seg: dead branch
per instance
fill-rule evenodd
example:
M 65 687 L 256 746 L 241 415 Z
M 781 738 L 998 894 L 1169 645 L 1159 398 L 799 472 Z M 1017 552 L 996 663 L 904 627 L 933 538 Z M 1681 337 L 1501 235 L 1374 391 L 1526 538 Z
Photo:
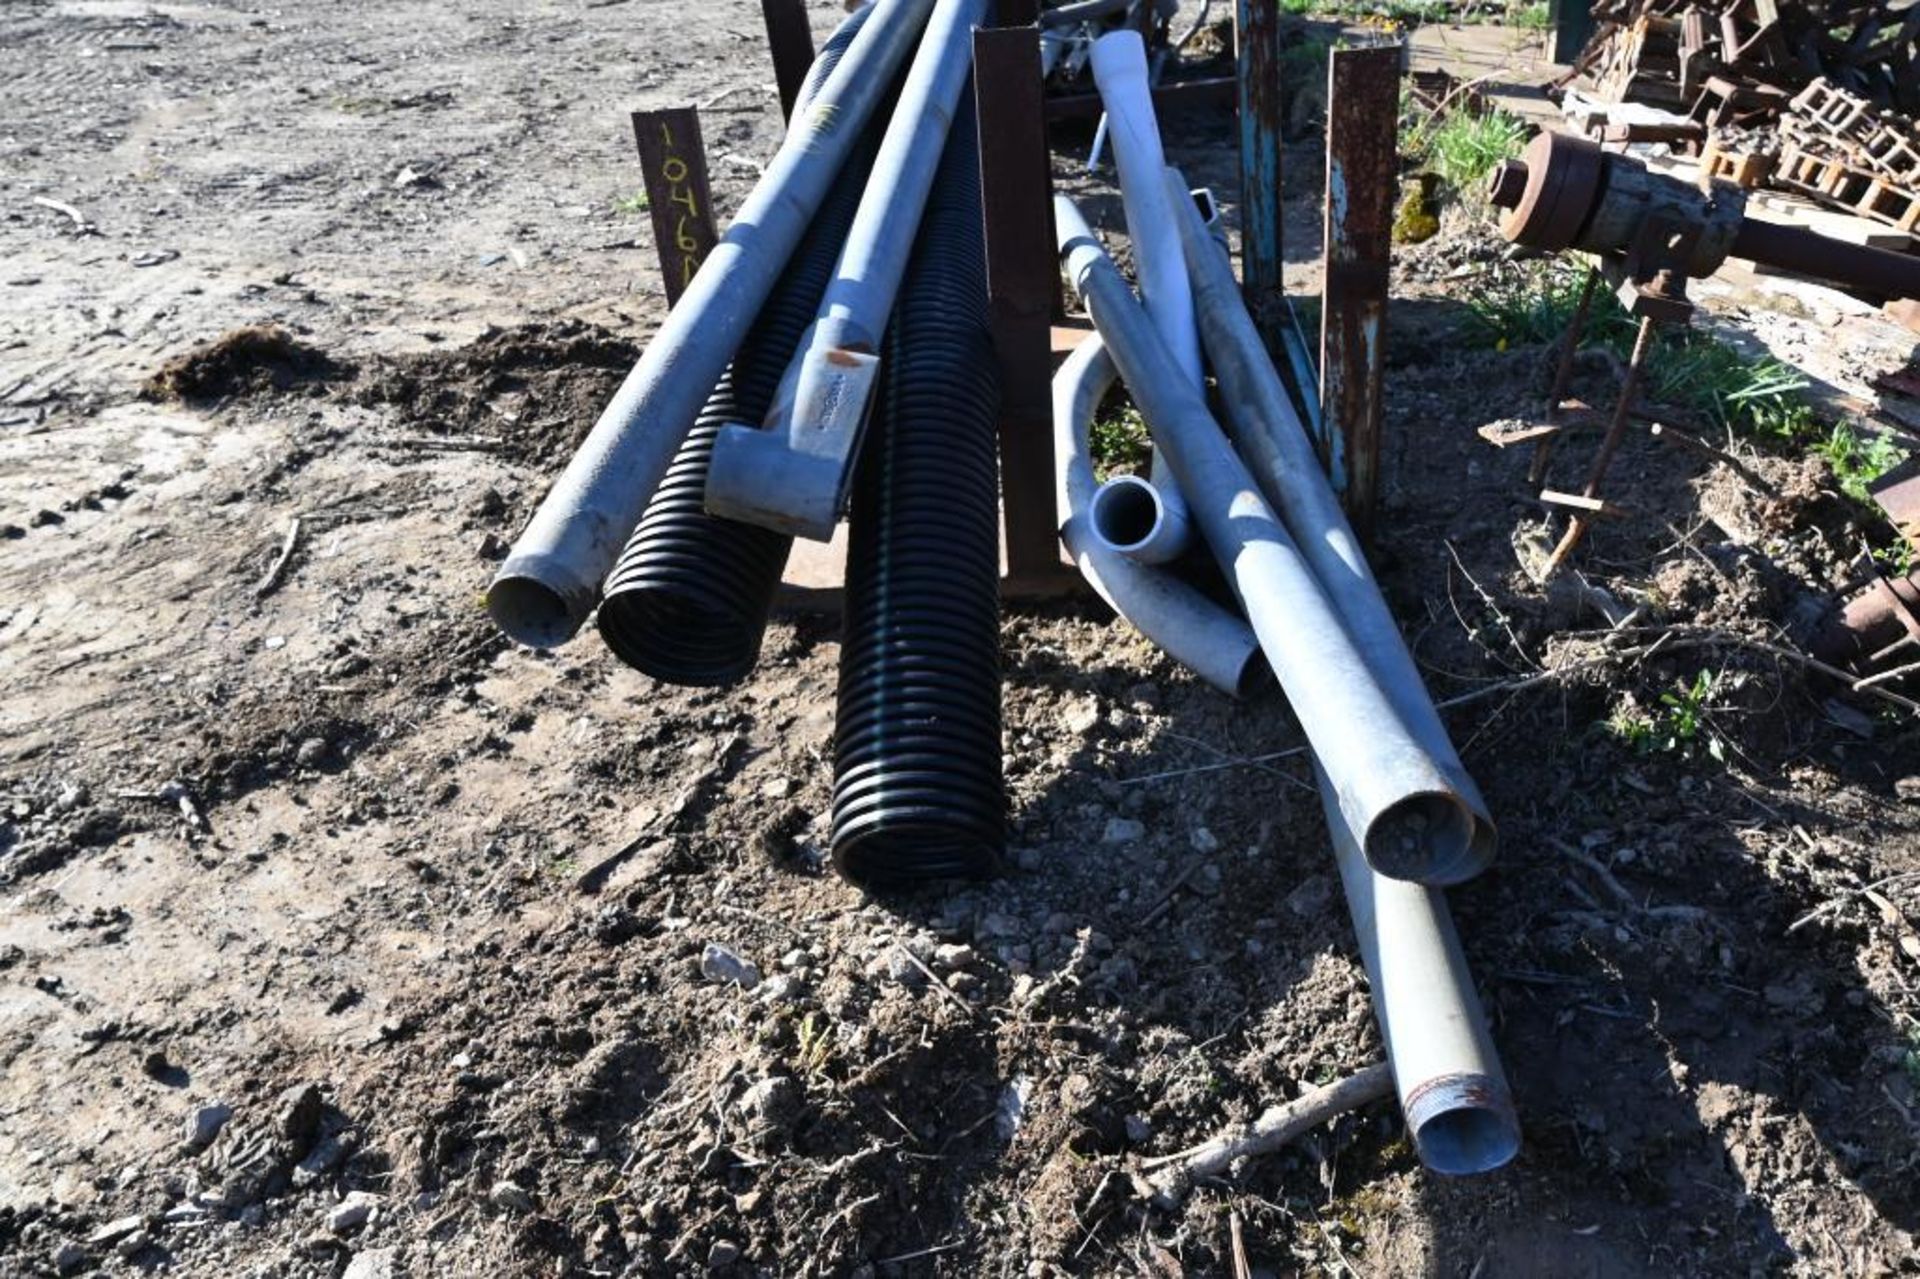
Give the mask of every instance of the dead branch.
M 274 592 L 281 584 L 297 545 L 302 525 L 301 519 L 296 516 L 290 519 L 282 546 L 276 559 L 253 589 L 253 599 L 259 600 Z
M 1230 1129 L 1201 1144 L 1176 1153 L 1143 1160 L 1142 1169 L 1160 1169 L 1144 1181 L 1143 1192 L 1158 1200 L 1179 1203 L 1197 1178 L 1220 1175 L 1236 1160 L 1277 1151 L 1308 1131 L 1344 1114 L 1390 1095 L 1394 1086 L 1390 1067 L 1383 1063 L 1368 1067 L 1344 1079 L 1313 1090 L 1289 1102 L 1270 1107 L 1248 1128 Z

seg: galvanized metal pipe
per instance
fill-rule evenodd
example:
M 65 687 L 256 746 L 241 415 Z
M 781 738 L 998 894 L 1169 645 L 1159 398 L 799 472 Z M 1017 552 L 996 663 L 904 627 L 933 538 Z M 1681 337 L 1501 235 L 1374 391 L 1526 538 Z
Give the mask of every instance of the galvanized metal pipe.
M 1375 869 L 1424 882 L 1472 863 L 1475 817 L 1451 782 L 1402 720 L 1351 638 L 1305 559 L 1212 418 L 1199 391 L 1187 384 L 1138 302 L 1069 199 L 1056 199 L 1056 226 L 1070 281 L 1078 291 L 1192 506 L 1199 527 L 1242 602 L 1257 637 L 1316 755 L 1333 780 L 1341 810 Z
M 1195 321 L 1193 300 L 1162 177 L 1165 161 L 1152 99 L 1151 78 L 1142 38 L 1136 30 L 1120 30 L 1094 41 L 1091 65 L 1107 114 L 1140 293 L 1149 315 L 1184 376 L 1198 389 L 1205 385 Z M 1193 541 L 1190 513 L 1159 451 L 1155 450 L 1150 480 L 1128 475 L 1109 480 L 1095 495 L 1089 508 L 1092 531 L 1110 548 L 1144 563 L 1166 563 L 1183 554 Z
M 1102 398 L 1118 374 L 1099 334 L 1085 337 L 1055 374 L 1053 415 L 1060 538 L 1085 578 L 1120 617 L 1211 685 L 1236 698 L 1248 695 L 1266 676 L 1265 663 L 1251 628 L 1245 621 L 1166 570 L 1134 561 L 1113 551 L 1090 533 L 1087 508 L 1098 486 L 1089 449 L 1089 427 Z
M 707 504 L 710 513 L 817 540 L 829 540 L 843 510 L 877 378 L 880 345 L 971 65 L 972 29 L 986 19 L 989 0 L 936 0 L 935 10 L 907 76 L 874 163 L 860 207 L 813 326 L 803 339 L 765 423 L 724 426 L 717 438 L 708 477 Z
M 820 93 L 790 129 L 781 148 L 680 301 L 674 307 L 520 537 L 488 590 L 487 607 L 497 626 L 517 642 L 548 648 L 571 638 L 591 611 L 601 586 L 711 390 L 729 363 L 830 185 L 891 84 L 925 22 L 934 0 L 876 0 L 874 13 Z
M 1219 386 L 1234 440 L 1336 609 L 1356 649 L 1393 704 L 1397 715 L 1432 758 L 1471 818 L 1472 832 L 1457 863 L 1421 869 L 1399 865 L 1379 866 L 1387 874 L 1434 884 L 1458 883 L 1485 868 L 1497 852 L 1497 833 L 1481 794 L 1452 745 L 1356 537 L 1320 465 L 1317 454 L 1247 310 L 1226 253 L 1207 228 L 1192 200 L 1174 201 L 1174 218 L 1193 284 L 1202 341 Z M 1167 170 L 1168 192 L 1186 192 L 1186 182 L 1176 170 Z
M 1435 1172 L 1458 1175 L 1491 1171 L 1509 1162 L 1519 1150 L 1520 1130 L 1513 1100 L 1442 891 L 1380 875 L 1368 865 L 1324 772 L 1320 773 L 1321 791 L 1338 867 L 1402 1109 L 1419 1158 Z

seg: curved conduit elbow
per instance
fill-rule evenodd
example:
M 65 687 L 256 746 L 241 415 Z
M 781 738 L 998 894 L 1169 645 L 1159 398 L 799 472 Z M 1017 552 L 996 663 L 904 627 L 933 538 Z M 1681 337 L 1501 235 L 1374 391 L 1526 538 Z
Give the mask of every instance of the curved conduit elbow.
M 1239 596 L 1256 636 L 1318 760 L 1333 778 L 1342 810 L 1354 826 L 1370 864 L 1386 873 L 1427 883 L 1473 863 L 1468 851 L 1476 823 L 1466 801 L 1411 732 L 1360 653 L 1321 583 L 1225 437 L 1198 390 L 1186 382 L 1131 290 L 1069 199 L 1057 197 L 1056 228 L 1071 283 L 1086 304 L 1152 433 L 1167 455 L 1209 546 Z
M 1117 30 L 1094 40 L 1089 63 L 1106 111 L 1142 303 L 1181 372 L 1197 390 L 1204 390 L 1204 374 L 1192 292 L 1164 180 L 1165 160 L 1151 94 L 1152 77 L 1142 37 L 1134 30 Z M 1144 564 L 1174 561 L 1193 544 L 1195 533 L 1188 505 L 1161 451 L 1155 448 L 1149 478 L 1128 475 L 1111 479 L 1097 491 L 1088 508 L 1092 530 L 1108 547 Z
M 951 130 L 888 332 L 877 405 L 853 488 L 836 727 L 831 842 L 834 864 L 847 878 L 864 883 L 900 883 L 995 873 L 1004 858 L 1006 803 L 1002 773 L 998 609 L 997 368 L 987 309 L 976 128 L 972 111 L 962 109 Z
M 1102 339 L 1095 333 L 1085 338 L 1060 368 L 1053 381 L 1053 413 L 1056 461 L 1056 487 L 1061 539 L 1086 580 L 1120 617 L 1212 686 L 1236 698 L 1245 697 L 1266 681 L 1268 671 L 1251 628 L 1246 622 L 1172 574 L 1117 554 L 1091 533 L 1087 507 L 1100 488 L 1092 464 L 1088 430 L 1103 397 L 1118 375 Z
M 746 678 L 758 658 L 769 614 L 792 544 L 791 537 L 763 528 L 707 515 L 704 504 L 706 478 L 717 434 L 727 423 L 764 418 L 782 374 L 819 303 L 856 210 L 878 131 L 852 156 L 731 365 L 716 386 L 606 582 L 596 622 L 601 638 L 620 661 L 654 678 L 681 685 L 720 686 Z M 811 68 L 792 114 L 799 119 L 872 11 L 865 6 L 840 23 Z

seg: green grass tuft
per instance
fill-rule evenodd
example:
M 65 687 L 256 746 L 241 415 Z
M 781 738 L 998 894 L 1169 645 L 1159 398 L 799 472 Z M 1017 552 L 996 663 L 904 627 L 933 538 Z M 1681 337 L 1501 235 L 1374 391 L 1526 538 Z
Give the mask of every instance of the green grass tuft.
M 1671 691 L 1663 692 L 1651 714 L 1628 705 L 1618 708 L 1607 722 L 1607 729 L 1620 741 L 1642 754 L 1661 753 L 1690 757 L 1702 748 L 1715 760 L 1724 762 L 1725 748 L 1721 738 L 1709 728 L 1708 713 L 1720 677 L 1710 669 L 1697 672 L 1692 682 L 1678 681 Z
M 1808 383 L 1797 370 L 1771 357 L 1752 358 L 1708 331 L 1660 329 L 1650 357 L 1646 377 L 1646 397 L 1657 403 L 1672 404 L 1719 428 L 1784 444 L 1811 444 L 1820 427 L 1803 393 Z M 1472 316 L 1472 332 L 1483 344 L 1498 347 L 1547 344 L 1559 340 L 1577 307 L 1584 266 L 1557 260 L 1492 274 L 1465 299 Z M 1595 294 L 1582 345 L 1605 347 L 1624 360 L 1631 352 L 1637 325 L 1612 292 L 1603 285 Z
M 1151 455 L 1151 440 L 1143 417 L 1133 405 L 1124 401 L 1113 405 L 1097 414 L 1090 427 L 1089 448 L 1096 476 L 1103 481 L 1116 474 L 1134 473 L 1145 467 Z
M 1505 18 L 1508 24 L 1520 29 L 1534 31 L 1543 31 L 1550 30 L 1553 24 L 1548 3 L 1541 2 L 1516 4 L 1509 7 Z
M 1873 433 L 1863 438 L 1850 423 L 1842 422 L 1834 425 L 1814 450 L 1828 462 L 1840 489 L 1857 502 L 1870 505 L 1869 486 L 1908 457 L 1908 453 L 1886 434 Z
M 1530 135 L 1529 126 L 1511 114 L 1498 108 L 1477 114 L 1458 106 L 1438 118 L 1418 115 L 1402 129 L 1401 153 L 1436 174 L 1457 191 L 1479 195 L 1493 169 L 1502 161 L 1519 155 Z

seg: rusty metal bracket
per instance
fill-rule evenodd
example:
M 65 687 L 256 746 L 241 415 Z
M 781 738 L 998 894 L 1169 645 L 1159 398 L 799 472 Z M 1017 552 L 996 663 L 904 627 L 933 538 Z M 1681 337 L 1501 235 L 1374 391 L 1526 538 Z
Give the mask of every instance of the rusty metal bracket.
M 999 434 L 1007 593 L 1029 595 L 1060 593 L 1076 582 L 1061 559 L 1055 506 L 1051 392 L 1052 319 L 1058 308 L 1060 278 L 1054 251 L 1051 161 L 1046 134 L 1038 27 L 1023 25 L 975 30 L 973 37 L 975 108 L 978 112 L 983 216 L 989 298 L 994 337 L 1001 370 Z
M 1326 424 L 1320 446 L 1332 480 L 1357 531 L 1370 535 L 1379 485 L 1385 327 L 1398 162 L 1396 137 L 1402 49 L 1398 44 L 1331 51 L 1329 75 L 1320 396 Z
M 707 167 L 697 110 L 691 107 L 632 112 L 631 119 L 669 309 L 678 301 L 718 239 L 712 211 Z
M 805 0 L 760 0 L 783 116 L 789 119 L 815 58 L 815 52 Z

